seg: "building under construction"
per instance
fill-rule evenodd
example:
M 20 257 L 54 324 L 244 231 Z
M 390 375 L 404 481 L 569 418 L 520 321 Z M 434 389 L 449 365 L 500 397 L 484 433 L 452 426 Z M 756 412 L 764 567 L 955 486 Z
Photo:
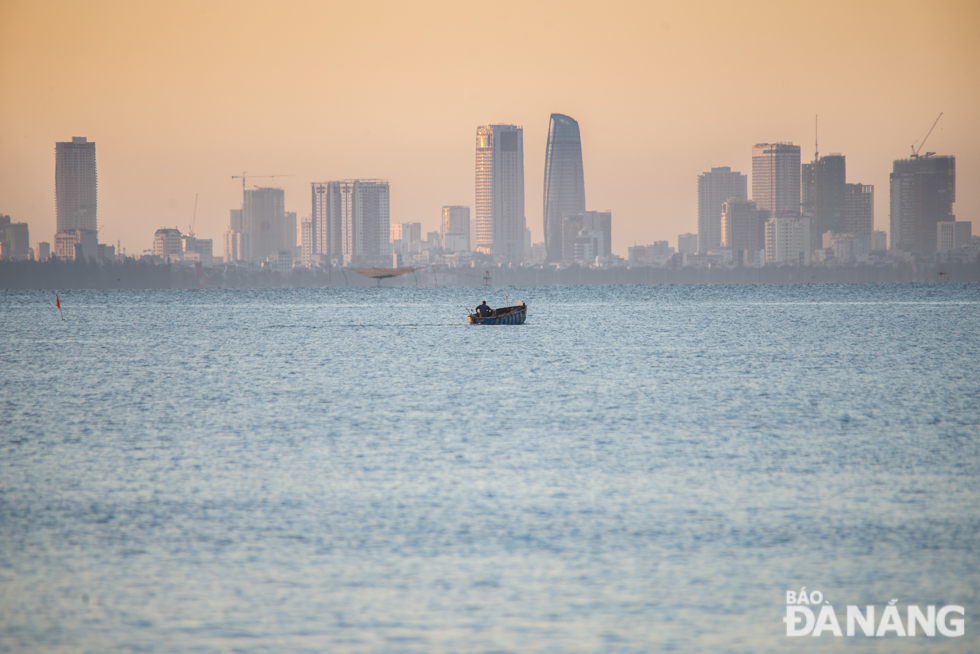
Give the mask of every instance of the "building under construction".
M 891 249 L 903 251 L 922 256 L 931 256 L 937 249 L 937 226 L 939 222 L 954 221 L 953 206 L 955 199 L 955 156 L 934 156 L 930 155 L 893 161 L 893 171 L 890 175 L 890 237 Z

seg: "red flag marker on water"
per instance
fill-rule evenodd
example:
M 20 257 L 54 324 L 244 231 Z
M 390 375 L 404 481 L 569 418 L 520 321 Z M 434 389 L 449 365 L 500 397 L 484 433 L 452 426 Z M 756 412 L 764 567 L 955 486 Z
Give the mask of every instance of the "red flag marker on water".
M 61 319 L 64 320 L 63 316 L 63 312 L 60 305 L 60 300 L 57 293 L 56 294 L 56 306 L 59 310 L 60 316 L 61 314 Z

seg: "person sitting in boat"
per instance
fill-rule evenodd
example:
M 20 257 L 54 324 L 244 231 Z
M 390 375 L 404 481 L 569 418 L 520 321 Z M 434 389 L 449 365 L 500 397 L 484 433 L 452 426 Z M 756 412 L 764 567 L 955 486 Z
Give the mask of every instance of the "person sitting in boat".
M 485 300 L 481 304 L 476 307 L 476 313 L 481 317 L 488 317 L 492 315 L 493 311 L 487 304 Z

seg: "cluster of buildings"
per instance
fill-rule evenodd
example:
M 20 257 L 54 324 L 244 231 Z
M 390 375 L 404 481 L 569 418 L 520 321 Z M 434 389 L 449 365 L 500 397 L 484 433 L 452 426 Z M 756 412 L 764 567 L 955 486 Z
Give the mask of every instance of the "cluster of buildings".
M 193 233 L 183 234 L 176 228 L 161 228 L 155 232 L 152 251 L 149 259 L 158 263 L 174 263 L 179 262 L 198 263 L 202 266 L 207 267 L 214 265 L 213 250 L 213 243 L 211 239 L 199 239 Z
M 444 205 L 440 230 L 422 234 L 421 223 L 391 223 L 389 182 L 378 179 L 352 179 L 311 183 L 311 212 L 299 225 L 300 245 L 296 245 L 295 216 L 284 211 L 284 190 L 275 188 L 243 189 L 243 208 L 232 210 L 230 227 L 225 236 L 224 262 L 251 265 L 281 265 L 292 255 L 294 263 L 308 268 L 344 266 L 379 267 L 438 264 L 456 266 L 482 264 L 521 265 L 575 262 L 593 266 L 616 260 L 611 251 L 611 212 L 586 211 L 581 141 L 578 123 L 568 116 L 553 113 L 548 136 L 544 192 L 545 242 L 532 244 L 525 216 L 524 160 L 523 128 L 516 125 L 484 125 L 476 129 L 475 156 L 475 213 L 468 206 Z
M 351 179 L 311 183 L 310 214 L 297 224 L 297 213 L 286 211 L 284 189 L 272 187 L 249 188 L 242 174 L 242 206 L 231 210 L 223 257 L 214 255 L 212 241 L 165 227 L 155 232 L 152 252 L 144 256 L 156 262 L 180 262 L 204 267 L 220 264 L 268 267 L 277 270 L 324 267 L 474 266 L 478 265 L 607 267 L 828 265 L 914 259 L 976 260 L 980 244 L 969 222 L 957 221 L 952 209 L 955 201 L 955 157 L 928 153 L 894 161 L 889 183 L 890 233 L 874 230 L 874 186 L 847 182 L 845 156 L 833 153 L 801 163 L 801 147 L 792 143 L 760 143 L 753 146 L 751 200 L 747 175 L 727 167 L 715 167 L 698 176 L 697 233 L 679 234 L 676 249 L 664 241 L 630 247 L 627 260 L 612 254 L 612 213 L 587 209 L 580 127 L 573 117 L 551 114 L 546 146 L 543 198 L 543 243 L 532 243 L 525 216 L 523 127 L 513 125 L 478 126 L 475 143 L 475 213 L 468 206 L 444 205 L 440 229 L 423 235 L 421 223 L 391 223 L 389 182 L 381 179 Z M 74 136 L 70 142 L 56 143 L 56 232 L 52 243 L 40 242 L 31 247 L 28 226 L 0 214 L 0 259 L 114 260 L 117 247 L 98 243 L 96 143 Z
M 972 223 L 957 220 L 952 210 L 955 199 L 955 157 L 913 153 L 909 159 L 895 160 L 890 178 L 890 234 L 874 230 L 874 186 L 847 182 L 845 156 L 835 153 L 821 157 L 817 151 L 810 163 L 801 163 L 800 146 L 789 143 L 759 143 L 752 148 L 752 200 L 748 195 L 747 176 L 728 167 L 712 168 L 698 177 L 698 233 L 679 235 L 676 253 L 665 241 L 629 249 L 629 265 L 729 266 L 800 265 L 833 265 L 876 262 L 891 259 L 909 260 L 939 257 L 944 260 L 976 260 L 980 244 L 972 235 Z
M 73 137 L 72 141 L 56 143 L 56 194 L 56 231 L 53 242 L 41 241 L 31 247 L 28 225 L 24 223 L 12 223 L 10 216 L 0 216 L 0 259 L 43 261 L 53 256 L 63 259 L 72 260 L 83 258 L 91 260 L 114 259 L 116 255 L 114 246 L 98 243 L 97 209 L 97 177 L 95 144 L 84 137 Z

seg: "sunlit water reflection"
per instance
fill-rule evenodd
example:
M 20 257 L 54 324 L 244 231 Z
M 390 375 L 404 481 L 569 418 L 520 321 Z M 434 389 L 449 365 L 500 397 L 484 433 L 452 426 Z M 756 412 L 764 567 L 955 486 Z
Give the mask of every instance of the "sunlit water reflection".
M 656 287 L 93 292 L 62 293 L 63 322 L 49 293 L 5 293 L 0 304 L 0 651 L 43 650 L 429 652 L 591 652 L 978 651 L 980 631 L 971 621 L 980 605 L 980 286 Z M 968 614 L 964 638 L 786 638 L 785 590 L 820 588 L 834 604 L 963 604 Z M 485 298 L 500 306 L 506 293 L 529 302 L 529 321 L 519 328 L 464 325 L 465 309 Z

